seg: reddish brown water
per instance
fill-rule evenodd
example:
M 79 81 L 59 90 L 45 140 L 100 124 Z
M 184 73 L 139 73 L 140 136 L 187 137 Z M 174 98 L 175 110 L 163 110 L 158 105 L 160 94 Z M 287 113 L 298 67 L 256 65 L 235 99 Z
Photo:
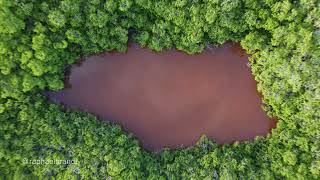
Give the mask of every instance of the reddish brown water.
M 209 49 L 199 55 L 190 55 L 174 50 L 165 51 L 161 53 L 156 53 L 150 50 L 140 48 L 136 45 L 131 45 L 126 53 L 105 53 L 89 57 L 80 64 L 73 65 L 67 88 L 61 91 L 47 93 L 53 101 L 62 103 L 70 107 L 87 111 L 97 115 L 103 119 L 119 123 L 129 132 L 136 136 L 141 142 L 144 147 L 150 150 L 158 150 L 164 147 L 176 148 L 189 146 L 194 144 L 202 134 L 206 134 L 210 139 L 220 144 L 232 142 L 238 140 L 248 140 L 258 136 L 266 135 L 275 126 L 275 121 L 270 119 L 261 108 L 261 101 L 256 88 L 256 83 L 247 64 L 248 56 L 238 44 L 227 43 L 221 47 Z

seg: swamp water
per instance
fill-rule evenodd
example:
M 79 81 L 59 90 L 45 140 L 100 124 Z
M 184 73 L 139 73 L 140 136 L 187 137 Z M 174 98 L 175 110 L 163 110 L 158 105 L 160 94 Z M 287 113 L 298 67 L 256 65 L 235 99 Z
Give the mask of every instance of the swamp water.
M 138 138 L 144 148 L 155 151 L 165 147 L 174 148 L 192 146 L 203 133 L 210 139 L 220 144 L 252 139 L 257 136 L 265 136 L 275 125 L 275 121 L 268 117 L 261 107 L 262 103 L 259 94 L 256 89 L 256 83 L 248 65 L 248 56 L 238 43 L 227 43 L 219 47 L 206 49 L 203 53 L 196 55 L 190 55 L 173 49 L 157 53 L 134 44 L 131 44 L 126 53 L 107 52 L 96 55 L 90 56 L 80 63 L 72 65 L 65 89 L 60 91 L 46 93 L 51 101 L 64 104 L 68 107 L 89 112 L 99 116 L 103 120 L 107 120 L 121 124 L 125 130 L 131 133 Z

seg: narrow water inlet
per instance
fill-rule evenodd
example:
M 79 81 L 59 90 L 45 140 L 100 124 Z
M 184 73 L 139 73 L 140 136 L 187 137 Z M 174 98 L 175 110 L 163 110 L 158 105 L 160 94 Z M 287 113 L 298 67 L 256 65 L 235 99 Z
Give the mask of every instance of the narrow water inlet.
M 275 125 L 276 121 L 268 117 L 261 107 L 262 103 L 259 94 L 256 89 L 256 83 L 247 64 L 248 56 L 238 43 L 227 43 L 219 47 L 207 49 L 202 53 L 197 55 L 190 55 L 173 49 L 157 53 L 134 44 L 130 45 L 126 53 L 107 52 L 88 57 L 79 64 L 72 65 L 65 90 L 45 92 L 51 101 L 61 103 L 69 107 L 83 110 L 95 114 L 107 121 L 111 121 L 121 124 L 125 130 L 137 137 L 146 149 L 155 151 L 165 147 L 174 148 L 192 146 L 203 133 L 210 139 L 220 144 L 252 139 L 257 136 L 265 136 Z

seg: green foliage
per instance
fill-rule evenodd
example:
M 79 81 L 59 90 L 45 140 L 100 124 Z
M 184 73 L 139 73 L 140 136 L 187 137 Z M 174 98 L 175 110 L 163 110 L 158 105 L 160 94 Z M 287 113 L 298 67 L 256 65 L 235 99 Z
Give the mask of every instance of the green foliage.
M 319 179 L 320 175 L 320 32 L 320 13 L 319 0 L 278 1 L 272 0 L 227 0 L 223 1 L 215 0 L 176 0 L 172 1 L 164 0 L 119 0 L 89 0 L 49 0 L 45 1 L 25 0 L 0 0 L 0 177 L 18 179 L 152 179 Z M 204 137 L 192 148 L 173 150 L 165 150 L 158 154 L 147 152 L 139 147 L 138 141 L 122 131 L 118 125 L 98 121 L 95 117 L 89 114 L 64 109 L 60 106 L 46 103 L 42 94 L 45 89 L 58 90 L 63 88 L 63 78 L 64 68 L 83 56 L 107 50 L 126 51 L 129 32 L 134 28 L 133 39 L 141 45 L 159 51 L 173 47 L 191 54 L 200 52 L 209 45 L 217 45 L 229 41 L 237 41 L 251 54 L 250 67 L 258 83 L 258 90 L 263 94 L 266 112 L 278 118 L 277 128 L 267 137 L 244 143 L 236 143 L 220 147 Z M 24 159 L 71 159 L 80 161 L 76 164 L 62 165 L 24 163 Z
M 7 7 L 6 6 L 5 1 L 3 5 L 3 6 L 0 7 L 0 33 L 5 34 L 11 34 L 16 33 L 21 30 L 24 29 L 25 25 L 24 21 L 20 19 Z
M 51 11 L 50 13 L 49 11 L 48 17 L 49 23 L 55 27 L 58 28 L 60 28 L 64 26 L 66 22 L 66 19 L 63 13 L 59 11 Z

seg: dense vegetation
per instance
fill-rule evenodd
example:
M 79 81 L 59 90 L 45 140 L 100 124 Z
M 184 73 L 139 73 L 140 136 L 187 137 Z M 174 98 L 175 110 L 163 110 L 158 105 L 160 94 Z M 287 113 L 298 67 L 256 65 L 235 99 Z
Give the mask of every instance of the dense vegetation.
M 320 0 L 286 0 L 282 1 L 270 0 L 134 0 L 0 0 L 0 177 L 14 178 L 18 179 L 40 177 L 40 179 L 54 177 L 60 179 L 64 178 L 101 179 L 110 177 L 116 179 L 307 179 L 320 179 L 320 14 Z M 99 122 L 92 114 L 64 110 L 61 106 L 47 103 L 41 93 L 45 89 L 57 90 L 63 88 L 63 73 L 68 64 L 75 62 L 79 57 L 107 50 L 126 51 L 129 31 L 133 33 L 133 39 L 143 46 L 159 51 L 168 48 L 175 47 L 190 53 L 199 53 L 209 45 L 218 45 L 230 40 L 241 42 L 242 46 L 252 55 L 250 62 L 253 74 L 258 82 L 258 89 L 264 95 L 265 109 L 271 116 L 279 117 L 277 126 L 267 138 L 258 138 L 254 141 L 227 145 L 220 147 L 205 138 L 201 139 L 195 147 L 181 150 L 165 150 L 158 154 L 147 152 L 140 147 L 138 141 L 124 131 L 117 125 Z M 22 162 L 26 159 L 76 159 L 78 163 L 70 165 L 36 165 Z

